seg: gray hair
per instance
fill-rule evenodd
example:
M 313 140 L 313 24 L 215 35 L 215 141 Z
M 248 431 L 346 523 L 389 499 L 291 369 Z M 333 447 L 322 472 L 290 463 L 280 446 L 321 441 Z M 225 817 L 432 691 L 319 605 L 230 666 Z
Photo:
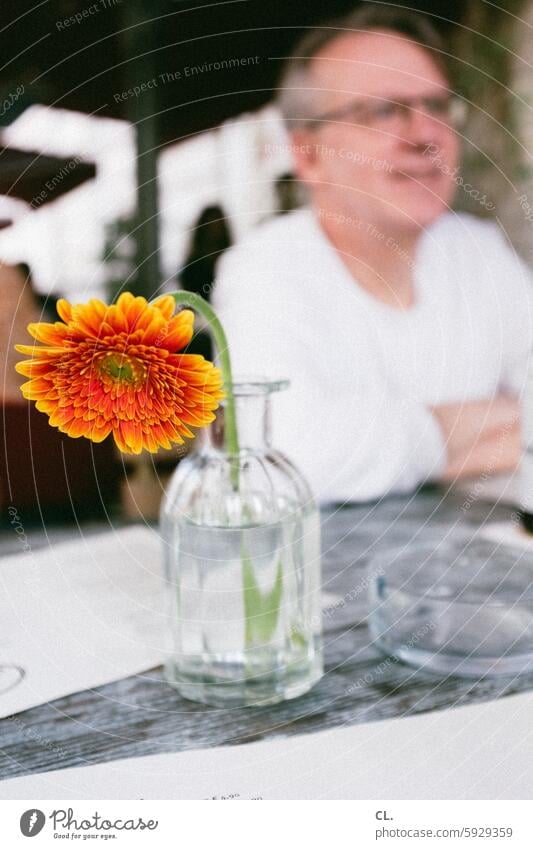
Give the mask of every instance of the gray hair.
M 309 70 L 312 60 L 326 45 L 347 32 L 368 32 L 387 30 L 404 35 L 431 52 L 433 58 L 447 79 L 450 79 L 450 70 L 447 64 L 441 37 L 428 18 L 419 13 L 384 7 L 361 7 L 347 15 L 327 21 L 307 33 L 298 41 L 285 65 L 278 86 L 277 103 L 290 130 L 303 126 L 315 116 L 316 106 L 316 93 L 309 81 Z

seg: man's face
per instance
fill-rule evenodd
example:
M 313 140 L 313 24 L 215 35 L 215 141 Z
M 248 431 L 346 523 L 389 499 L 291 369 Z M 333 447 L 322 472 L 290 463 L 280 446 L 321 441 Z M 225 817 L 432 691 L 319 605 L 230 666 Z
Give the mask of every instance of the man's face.
M 337 38 L 312 60 L 310 67 L 310 83 L 315 90 L 316 116 L 341 112 L 350 103 L 355 108 L 347 114 L 295 132 L 293 136 L 297 174 L 310 187 L 315 204 L 360 218 L 384 229 L 426 228 L 447 209 L 453 197 L 455 186 L 451 173 L 459 161 L 459 139 L 442 107 L 449 95 L 449 84 L 428 51 L 401 35 L 384 31 L 380 33 L 348 33 Z M 413 109 L 391 108 L 391 102 L 413 104 Z

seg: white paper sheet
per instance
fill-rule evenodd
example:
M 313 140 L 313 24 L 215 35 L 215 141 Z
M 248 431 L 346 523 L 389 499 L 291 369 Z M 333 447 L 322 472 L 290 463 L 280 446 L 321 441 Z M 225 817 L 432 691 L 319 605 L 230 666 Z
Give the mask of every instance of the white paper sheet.
M 533 692 L 481 704 L 442 711 L 265 742 L 144 757 L 33 775 L 0 782 L 0 799 L 204 799 L 208 798 L 319 799 L 530 799 L 533 791 Z
M 34 553 L 30 550 L 4 559 L 0 566 L 0 663 L 15 664 L 24 670 L 25 676 L 20 684 L 7 692 L 0 693 L 0 718 L 56 698 L 144 671 L 160 664 L 167 648 L 167 633 L 161 575 L 161 547 L 158 534 L 143 527 L 137 526 L 116 532 L 84 537 Z
M 96 687 L 152 668 L 164 662 L 170 639 L 161 574 L 162 549 L 158 533 L 141 526 L 135 527 L 56 545 L 43 551 L 27 552 L 5 558 L 0 565 L 0 663 L 24 669 L 23 681 L 5 693 L 2 689 L 17 671 L 11 668 L 4 676 L 0 670 L 0 718 L 78 691 Z M 323 594 L 322 605 L 328 609 L 341 598 L 330 592 Z

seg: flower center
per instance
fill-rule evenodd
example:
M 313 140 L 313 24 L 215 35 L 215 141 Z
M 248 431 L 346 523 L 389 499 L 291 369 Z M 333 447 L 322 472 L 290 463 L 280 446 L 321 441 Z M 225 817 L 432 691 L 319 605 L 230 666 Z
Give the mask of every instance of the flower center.
M 118 382 L 124 382 L 135 385 L 139 385 L 145 382 L 146 370 L 143 364 L 137 359 L 122 353 L 108 353 L 103 356 L 98 365 L 100 372 Z

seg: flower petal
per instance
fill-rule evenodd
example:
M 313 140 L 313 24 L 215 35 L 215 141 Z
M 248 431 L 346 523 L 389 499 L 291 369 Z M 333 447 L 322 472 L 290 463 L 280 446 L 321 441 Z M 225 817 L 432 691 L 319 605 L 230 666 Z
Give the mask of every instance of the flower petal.
M 63 299 L 58 299 L 56 306 L 56 310 L 61 319 L 66 323 L 70 323 L 72 316 L 72 309 L 71 305 L 67 300 Z

